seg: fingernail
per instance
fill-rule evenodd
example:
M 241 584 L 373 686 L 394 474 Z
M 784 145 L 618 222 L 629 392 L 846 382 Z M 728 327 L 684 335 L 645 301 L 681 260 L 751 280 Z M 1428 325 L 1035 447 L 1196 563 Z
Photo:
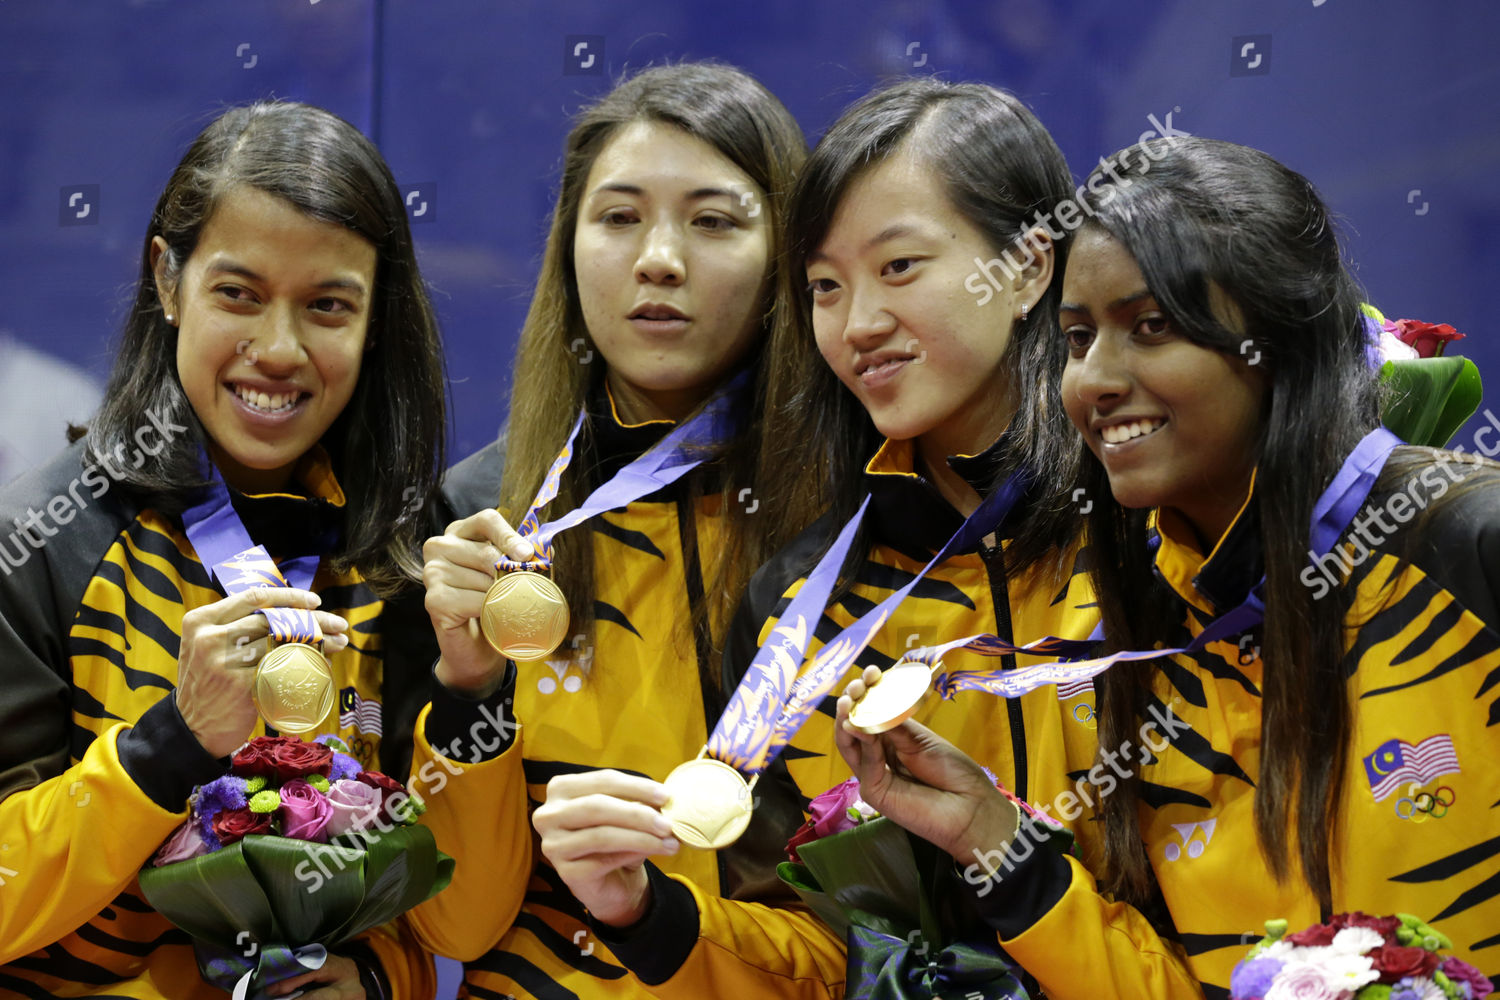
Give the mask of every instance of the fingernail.
M 668 837 L 661 841 L 664 854 L 673 854 L 677 852 L 680 846 L 679 842 L 674 838 Z
M 666 838 L 671 834 L 672 830 L 671 823 L 660 817 L 654 825 L 654 832 L 660 837 Z

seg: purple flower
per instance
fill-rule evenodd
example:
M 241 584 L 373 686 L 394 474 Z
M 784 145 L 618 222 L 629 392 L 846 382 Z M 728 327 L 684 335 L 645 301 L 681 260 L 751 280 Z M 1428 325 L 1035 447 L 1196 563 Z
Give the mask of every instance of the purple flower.
M 202 835 L 199 824 L 190 819 L 179 826 L 170 837 L 158 850 L 151 860 L 151 865 L 157 867 L 187 860 L 208 853 L 209 849 Z
M 364 770 L 358 760 L 347 754 L 335 751 L 333 757 L 333 762 L 328 778 L 331 783 L 347 779 L 352 779 Z
M 212 852 L 223 846 L 213 829 L 213 820 L 222 812 L 246 808 L 248 804 L 245 779 L 231 774 L 219 778 L 200 787 L 194 805 L 194 811 L 204 842 Z
M 333 783 L 326 799 L 333 811 L 325 831 L 329 837 L 337 836 L 353 831 L 363 831 L 374 823 L 383 801 L 383 795 L 380 789 L 354 780 L 343 780 Z
M 1277 959 L 1260 957 L 1240 962 L 1231 973 L 1231 993 L 1236 1000 L 1258 1000 L 1263 997 L 1284 963 Z
M 858 779 L 850 778 L 816 797 L 810 804 L 811 821 L 818 839 L 851 829 L 857 825 L 848 812 L 860 800 Z
M 334 810 L 326 798 L 303 779 L 297 779 L 284 784 L 281 789 L 281 831 L 283 836 L 308 841 L 326 841 L 328 837 L 326 829 Z
M 1448 958 L 1440 968 L 1447 977 L 1456 984 L 1469 987 L 1470 995 L 1474 1000 L 1480 1000 L 1494 992 L 1494 988 L 1489 978 L 1483 975 L 1478 969 L 1456 958 Z

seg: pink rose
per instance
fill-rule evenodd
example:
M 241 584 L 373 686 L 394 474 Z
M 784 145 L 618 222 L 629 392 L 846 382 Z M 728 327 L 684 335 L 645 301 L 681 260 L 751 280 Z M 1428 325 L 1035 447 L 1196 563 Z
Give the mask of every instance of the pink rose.
M 849 815 L 850 808 L 860 801 L 858 779 L 851 778 L 817 796 L 810 804 L 811 821 L 818 838 L 853 829 L 857 824 Z
M 304 780 L 298 779 L 286 783 L 280 790 L 281 805 L 280 810 L 282 836 L 309 841 L 326 841 L 328 836 L 326 829 L 333 814 L 333 810 L 327 799 Z
M 383 800 L 382 791 L 377 787 L 352 779 L 335 781 L 331 786 L 326 800 L 332 811 L 325 833 L 330 837 L 367 829 L 374 824 Z
M 186 860 L 208 853 L 209 849 L 203 838 L 199 825 L 195 820 L 190 819 L 176 829 L 169 839 L 158 850 L 151 862 L 153 866 L 162 866 Z
M 1264 995 L 1264 1000 L 1345 1000 L 1351 995 L 1349 990 L 1332 988 L 1324 971 L 1309 963 L 1293 963 L 1284 967 Z
M 1495 991 L 1491 980 L 1474 967 L 1456 958 L 1449 958 L 1441 965 L 1441 970 L 1452 982 L 1469 984 L 1472 1000 L 1481 1000 Z

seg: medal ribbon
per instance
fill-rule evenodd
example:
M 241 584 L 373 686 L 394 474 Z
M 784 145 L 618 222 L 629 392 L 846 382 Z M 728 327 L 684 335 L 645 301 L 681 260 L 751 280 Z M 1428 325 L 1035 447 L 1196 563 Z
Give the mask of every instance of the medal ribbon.
M 229 492 L 217 468 L 205 458 L 210 482 L 206 499 L 182 513 L 185 531 L 197 555 L 229 596 L 257 587 L 293 587 L 310 590 L 320 560 L 319 556 L 304 556 L 283 560 L 279 567 L 264 547 L 253 541 L 231 502 Z M 321 630 L 312 611 L 307 609 L 274 607 L 256 610 L 269 621 L 271 638 L 277 643 L 296 642 L 314 644 L 322 642 Z
M 1041 664 L 1012 670 L 954 671 L 937 674 L 933 686 L 945 700 L 962 690 L 975 690 L 1010 698 L 1019 697 L 1042 686 L 1079 681 L 1094 677 L 1116 663 L 1199 652 L 1210 644 L 1251 629 L 1264 620 L 1264 576 L 1239 605 L 1210 622 L 1188 645 L 1182 647 L 1123 651 L 1099 658 Z M 1376 428 L 1360 441 L 1315 503 L 1310 531 L 1310 546 L 1314 557 L 1330 553 L 1367 500 L 1389 455 L 1402 440 L 1384 428 Z M 999 655 L 1007 652 L 1046 653 L 1048 644 L 1065 641 L 1049 637 L 1023 647 L 1013 647 L 992 635 L 980 635 L 910 652 L 904 659 L 933 665 L 948 651 L 965 647 L 983 655 Z
M 593 491 L 580 507 L 544 525 L 540 521 L 540 513 L 557 495 L 562 475 L 573 459 L 575 441 L 586 417 L 586 409 L 581 411 L 564 445 L 517 530 L 536 550 L 536 558 L 526 563 L 503 558 L 496 563 L 496 572 L 547 568 L 553 559 L 551 541 L 557 534 L 605 511 L 621 508 L 672 483 L 714 455 L 720 445 L 733 433 L 749 375 L 743 372 L 735 377 L 692 418 L 679 424 L 661 440 Z
M 770 765 L 864 649 L 894 610 L 932 569 L 953 552 L 972 548 L 999 526 L 1030 485 L 1026 476 L 1016 475 L 989 495 L 914 578 L 822 646 L 809 668 L 792 679 L 792 673 L 804 659 L 806 646 L 848 549 L 856 525 L 865 508 L 846 525 L 834 545 L 815 568 L 756 655 L 709 740 L 708 754 L 744 773 L 759 775 Z M 811 592 L 814 575 L 819 577 L 820 592 Z M 773 724 L 769 717 L 773 710 L 779 712 Z M 806 604 L 796 603 L 807 593 Z

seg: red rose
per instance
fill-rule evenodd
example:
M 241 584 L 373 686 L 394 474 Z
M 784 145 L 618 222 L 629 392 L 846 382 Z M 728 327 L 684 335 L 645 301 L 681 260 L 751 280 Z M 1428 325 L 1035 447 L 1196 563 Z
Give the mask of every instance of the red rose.
M 1434 324 L 1408 319 L 1400 319 L 1395 322 L 1395 335 L 1402 341 L 1415 349 L 1422 358 L 1438 356 L 1442 354 L 1447 342 L 1465 338 L 1464 334 L 1457 332 L 1452 326 L 1445 324 Z
M 1328 924 L 1336 931 L 1351 927 L 1361 927 L 1374 930 L 1388 941 L 1393 940 L 1395 935 L 1401 924 L 1397 917 L 1374 917 L 1359 911 L 1354 912 L 1335 915 Z
M 213 822 L 213 832 L 225 846 L 237 841 L 250 834 L 270 833 L 272 829 L 272 813 L 254 813 L 247 807 L 224 811 L 215 816 Z
M 1331 925 L 1317 924 L 1298 932 L 1287 935 L 1285 940 L 1293 945 L 1301 947 L 1321 947 L 1330 945 L 1337 931 Z
M 276 769 L 276 776 L 279 781 L 285 782 L 317 774 L 327 777 L 331 770 L 333 761 L 333 751 L 323 744 L 305 741 L 292 737 L 278 737 L 272 751 L 272 756 Z
M 275 767 L 271 751 L 272 739 L 265 737 L 259 737 L 245 744 L 232 758 L 232 770 L 234 774 L 243 777 L 261 776 L 270 779 L 275 777 Z
M 820 838 L 813 821 L 809 820 L 796 832 L 786 845 L 786 850 L 789 860 L 794 863 L 802 864 L 797 848 Z
M 404 822 L 401 816 L 396 813 L 392 801 L 393 797 L 399 793 L 403 798 L 397 802 L 404 802 L 411 797 L 406 787 L 382 773 L 375 771 L 363 771 L 355 776 L 355 780 L 380 790 L 382 794 L 382 811 L 391 822 L 399 824 Z
M 1429 977 L 1439 964 L 1440 958 L 1436 953 L 1414 946 L 1385 945 L 1366 953 L 1376 971 L 1380 973 L 1380 982 L 1390 984 L 1407 977 Z

